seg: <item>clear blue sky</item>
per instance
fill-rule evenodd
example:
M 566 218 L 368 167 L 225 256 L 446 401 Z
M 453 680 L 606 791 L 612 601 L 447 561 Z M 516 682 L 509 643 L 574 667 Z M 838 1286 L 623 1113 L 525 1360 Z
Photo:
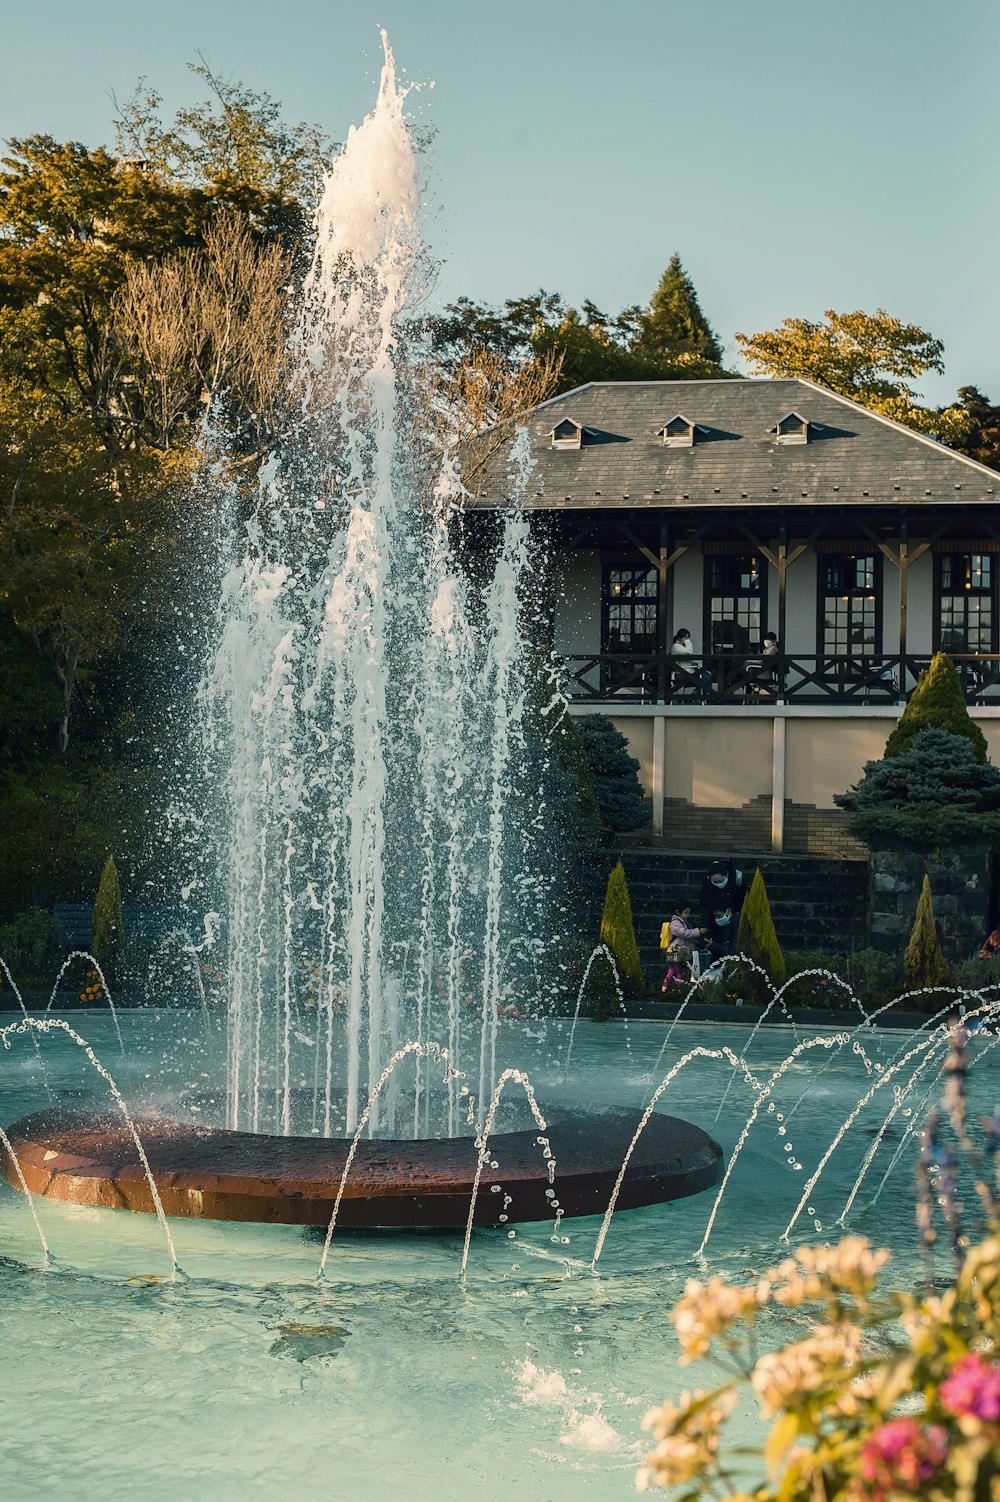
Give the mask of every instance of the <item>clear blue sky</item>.
M 600 0 L 115 0 L 46 0 L 45 6 L 0 0 L 0 32 L 5 55 L 0 137 L 39 131 L 93 143 L 110 139 L 110 92 L 125 96 L 140 74 L 163 96 L 168 111 L 198 95 L 185 66 L 200 49 L 212 66 L 280 99 L 286 119 L 318 121 L 336 140 L 370 108 L 380 60 L 377 26 L 387 26 L 401 70 L 436 86 L 413 99 L 417 118 L 435 128 L 428 207 L 428 237 L 443 261 L 438 295 L 498 300 L 544 287 L 612 310 L 648 299 L 671 252 L 679 250 L 712 323 L 732 352 L 732 333 L 772 327 L 787 316 L 881 306 L 928 329 L 946 342 L 946 377 L 923 382 L 927 399 L 943 403 L 959 384 L 977 383 L 1000 402 L 997 152 L 1000 4 L 995 0 Z

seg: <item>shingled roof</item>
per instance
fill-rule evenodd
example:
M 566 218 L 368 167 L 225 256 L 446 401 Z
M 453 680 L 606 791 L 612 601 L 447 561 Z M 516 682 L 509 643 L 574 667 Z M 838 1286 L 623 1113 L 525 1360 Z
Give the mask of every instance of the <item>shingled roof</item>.
M 516 493 L 508 444 L 498 449 L 477 477 L 474 497 L 479 508 L 516 502 L 531 508 L 759 506 L 992 505 L 1000 502 L 1000 474 L 816 384 L 799 378 L 694 381 L 589 383 L 542 404 L 524 415 L 533 463 L 525 492 Z M 663 443 L 662 426 L 679 412 L 698 427 L 692 447 L 668 447 Z M 778 443 L 774 425 L 791 412 L 808 422 L 808 442 Z M 580 448 L 552 448 L 552 428 L 567 417 L 586 430 Z

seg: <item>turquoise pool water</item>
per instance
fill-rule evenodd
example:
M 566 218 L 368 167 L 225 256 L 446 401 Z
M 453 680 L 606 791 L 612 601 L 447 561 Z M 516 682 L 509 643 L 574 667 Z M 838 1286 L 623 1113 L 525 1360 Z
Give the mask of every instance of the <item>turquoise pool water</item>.
M 194 1499 L 406 1497 L 414 1502 L 530 1496 L 538 1502 L 627 1496 L 646 1442 L 639 1423 L 648 1405 L 713 1373 L 679 1368 L 667 1311 L 690 1275 L 714 1195 L 616 1216 L 596 1272 L 590 1268 L 600 1220 L 563 1222 L 569 1243 L 552 1242 L 549 1224 L 475 1233 L 467 1282 L 459 1280 L 462 1235 L 337 1234 L 326 1280 L 315 1282 L 322 1239 L 293 1229 L 172 1221 L 183 1280 L 174 1280 L 155 1218 L 44 1203 L 37 1209 L 56 1262 L 46 1270 L 24 1199 L 3 1185 L 0 1189 L 0 1471 L 4 1499 Z M 706 1252 L 711 1269 L 733 1275 L 767 1266 L 809 1176 L 849 1111 L 908 1040 L 902 1033 L 864 1034 L 868 1062 L 849 1047 L 805 1051 L 784 1073 L 737 1163 Z M 532 1076 L 541 1103 L 640 1105 L 671 1064 L 693 1046 L 745 1048 L 749 1029 L 681 1023 L 653 1076 L 666 1028 L 657 1024 L 622 1027 L 580 1023 L 568 1082 L 557 1061 L 568 1030 L 511 1029 L 507 1041 Z M 94 1013 L 72 1018 L 133 1102 L 206 1089 L 213 1077 L 217 1048 L 197 1014 L 166 1012 L 122 1015 L 126 1054 L 121 1056 L 109 1017 Z M 856 1203 L 848 1224 L 895 1249 L 894 1276 L 913 1285 L 917 1272 L 911 1188 L 915 1141 L 904 1153 L 875 1207 L 869 1202 L 908 1120 L 901 1109 Z M 731 1070 L 718 1061 L 697 1059 L 678 1075 L 658 1108 L 695 1120 L 731 1150 L 750 1112 L 753 1092 L 737 1081 L 713 1123 Z M 828 1237 L 893 1096 L 891 1082 L 866 1106 L 817 1185 L 794 1236 Z M 0 1058 L 0 1123 L 45 1103 L 32 1040 L 20 1038 Z M 82 1102 L 103 1100 L 105 1088 L 66 1038 L 40 1043 L 51 1091 Z M 762 1084 L 799 1041 L 789 1028 L 775 1026 L 758 1033 L 747 1061 Z M 982 1037 L 972 1043 L 971 1098 L 983 1112 L 997 1099 L 999 1053 Z M 768 1332 L 776 1342 L 792 1330 L 784 1315 Z

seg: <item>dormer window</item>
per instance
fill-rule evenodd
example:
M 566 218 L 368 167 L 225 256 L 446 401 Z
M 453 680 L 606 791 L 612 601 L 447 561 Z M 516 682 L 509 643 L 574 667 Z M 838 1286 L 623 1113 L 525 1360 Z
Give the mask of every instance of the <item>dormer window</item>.
M 551 432 L 551 446 L 555 449 L 578 449 L 583 445 L 585 429 L 573 419 L 567 417 L 558 422 Z
M 796 412 L 792 411 L 781 418 L 768 431 L 774 435 L 778 445 L 796 445 L 809 443 L 811 423 Z
M 703 427 L 687 418 L 682 414 L 678 413 L 657 430 L 657 436 L 661 436 L 664 446 L 671 448 L 686 448 L 694 445 L 698 433 L 706 431 Z

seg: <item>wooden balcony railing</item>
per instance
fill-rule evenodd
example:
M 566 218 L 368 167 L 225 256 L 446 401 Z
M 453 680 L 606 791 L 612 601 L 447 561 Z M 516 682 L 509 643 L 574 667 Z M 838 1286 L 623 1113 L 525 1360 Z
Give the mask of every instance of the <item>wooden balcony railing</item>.
M 570 700 L 686 704 L 896 704 L 905 702 L 930 659 L 926 654 L 812 654 L 784 653 L 768 658 L 734 653 L 694 655 L 679 658 L 664 654 L 605 653 L 561 657 Z M 950 655 L 958 671 L 967 704 L 1000 707 L 1000 655 Z

